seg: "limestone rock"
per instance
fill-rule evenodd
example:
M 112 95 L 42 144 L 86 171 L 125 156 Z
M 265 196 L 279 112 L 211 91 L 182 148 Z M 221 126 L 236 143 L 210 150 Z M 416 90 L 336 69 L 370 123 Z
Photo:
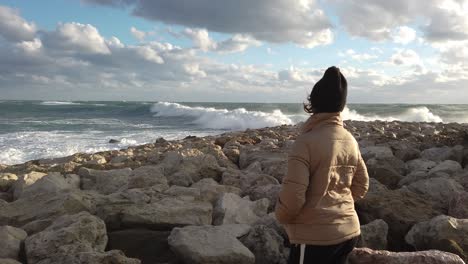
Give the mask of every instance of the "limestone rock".
M 0 263 L 3 264 L 20 264 L 22 263 L 14 259 L 8 258 L 0 258 Z
M 225 185 L 230 185 L 239 188 L 244 191 L 254 188 L 258 186 L 261 186 L 269 184 L 279 184 L 278 180 L 272 176 L 267 174 L 259 174 L 253 172 L 254 168 L 249 166 L 250 170 L 245 171 L 233 170 L 227 170 L 222 174 L 222 178 L 221 183 Z M 259 163 L 254 163 L 260 165 Z
M 255 257 L 236 237 L 246 234 L 245 230 L 240 234 L 234 234 L 226 230 L 233 228 L 206 226 L 189 226 L 182 228 L 174 228 L 171 233 L 168 239 L 169 244 L 176 255 L 183 259 L 185 263 L 202 264 L 214 263 L 223 264 L 235 264 L 240 263 L 251 264 L 255 263 Z
M 452 179 L 445 178 L 439 177 L 440 178 L 435 178 L 417 181 L 407 186 L 403 187 L 418 194 L 423 195 L 433 201 L 437 203 L 442 209 L 447 210 L 449 202 L 453 195 L 464 191 L 463 187 L 459 183 Z
M 452 198 L 449 203 L 448 215 L 456 218 L 463 219 L 468 219 L 468 192 L 462 192 L 460 193 L 454 194 Z
M 36 263 L 55 255 L 70 255 L 87 252 L 104 252 L 107 242 L 106 228 L 104 222 L 100 219 L 86 212 L 82 212 L 74 215 L 68 215 L 60 217 L 53 222 L 53 224 L 44 230 L 27 238 L 25 242 L 25 246 L 28 263 Z
M 152 186 L 156 185 L 167 186 L 168 184 L 167 178 L 165 177 L 163 168 L 160 166 L 143 166 L 133 170 L 132 175 L 129 177 L 128 188 L 143 188 Z
M 377 250 L 382 250 L 387 249 L 387 244 L 388 226 L 383 219 L 377 219 L 365 225 L 361 225 L 361 235 L 360 240 L 358 243 L 358 247 L 365 247 Z
M 266 185 L 262 185 L 254 186 L 253 188 L 249 188 L 248 190 L 244 192 L 244 194 L 249 196 L 252 200 L 259 200 L 263 198 L 264 198 L 268 199 L 269 203 L 268 212 L 270 212 L 274 210 L 278 197 L 279 193 L 281 190 L 281 185 L 277 184 L 268 184 Z
M 468 236 L 468 219 L 458 219 L 444 215 L 440 215 L 429 220 L 417 224 L 413 226 L 406 236 L 405 239 L 408 243 L 414 246 L 416 250 L 437 249 L 447 251 L 458 254 L 461 257 L 467 260 L 468 256 L 468 240 L 466 239 Z
M 63 175 L 57 172 L 52 172 L 39 179 L 31 185 L 24 187 L 21 193 L 17 199 L 28 196 L 34 196 L 38 194 L 44 193 L 53 194 L 57 194 L 61 192 L 66 191 L 78 190 L 80 186 L 80 178 L 78 175 L 72 174 Z
M 393 252 L 382 250 L 376 251 L 366 248 L 355 248 L 349 255 L 348 260 L 349 264 L 370 264 L 368 263 L 377 264 L 405 264 L 409 263 L 416 264 L 464 264 L 463 260 L 457 255 L 445 252 L 434 250 L 411 252 Z
M 116 192 L 127 188 L 127 184 L 132 173 L 132 169 L 128 168 L 111 170 L 98 170 L 90 169 L 82 167 L 78 172 L 81 178 L 81 188 L 84 190 L 95 190 L 100 193 L 104 194 L 108 194 Z
M 269 205 L 269 201 L 264 198 L 253 202 L 248 199 L 242 198 L 235 194 L 231 193 L 226 193 L 220 196 L 215 205 L 213 211 L 213 225 L 238 224 L 252 224 L 258 220 L 261 217 L 267 214 L 267 210 Z
M 241 238 L 242 243 L 255 255 L 255 264 L 286 264 L 289 255 L 289 251 L 284 247 L 284 242 L 282 237 L 273 229 L 265 225 L 255 225 L 246 237 Z
M 403 178 L 402 174 L 401 174 L 389 164 L 385 162 L 382 162 L 374 158 L 370 158 L 366 163 L 368 171 L 370 177 L 374 178 L 386 186 L 391 189 L 395 189 L 398 185 L 398 184 Z
M 104 263 L 115 264 L 139 264 L 142 262 L 140 260 L 126 257 L 120 250 L 112 250 L 107 252 L 82 252 L 74 254 L 59 254 L 53 255 L 46 259 L 41 260 L 36 264 L 61 264 L 65 263 L 70 264 L 100 264 Z
M 41 178 L 47 175 L 46 173 L 45 173 L 33 171 L 31 172 L 23 175 L 19 177 L 17 181 L 13 184 L 13 195 L 14 199 L 17 199 L 21 194 L 26 187 L 31 185 Z
M 8 258 L 17 260 L 19 257 L 19 255 L 21 244 L 27 236 L 27 234 L 24 230 L 10 226 L 0 226 L 0 258 Z
M 10 173 L 0 173 L 0 192 L 7 192 L 11 187 L 18 179 L 17 175 Z
M 195 183 L 190 187 L 195 188 L 199 190 L 203 200 L 208 201 L 213 204 L 215 203 L 219 196 L 223 194 L 224 193 L 233 193 L 239 195 L 241 194 L 241 190 L 238 188 L 233 186 L 223 185 L 218 184 L 217 182 L 210 178 L 205 178 Z

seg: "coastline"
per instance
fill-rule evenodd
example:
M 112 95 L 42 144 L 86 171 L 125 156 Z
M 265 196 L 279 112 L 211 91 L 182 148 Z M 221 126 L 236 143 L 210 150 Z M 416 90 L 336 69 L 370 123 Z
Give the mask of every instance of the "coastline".
M 18 260 L 33 263 L 40 259 L 54 259 L 44 252 L 62 252 L 61 245 L 39 245 L 37 239 L 47 237 L 54 241 L 64 239 L 57 230 L 74 229 L 69 232 L 90 232 L 107 238 L 91 250 L 94 263 L 99 263 L 105 256 L 120 259 L 120 263 L 140 263 L 131 257 L 146 261 L 177 263 L 211 258 L 201 252 L 219 243 L 232 242 L 230 248 L 215 253 L 216 257 L 224 260 L 238 256 L 237 263 L 250 263 L 257 258 L 265 259 L 265 263 L 286 259 L 287 251 L 285 233 L 272 214 L 282 178 L 286 171 L 287 153 L 296 136 L 299 124 L 229 132 L 214 136 L 196 137 L 168 141 L 160 137 L 153 143 L 129 147 L 124 149 L 85 154 L 79 153 L 66 157 L 34 160 L 14 165 L 0 165 L 0 225 L 7 225 L 25 231 L 25 249 L 18 249 Z M 390 263 L 388 259 L 403 259 L 402 253 L 381 253 L 386 249 L 395 252 L 414 251 L 412 257 L 444 258 L 458 260 L 456 254 L 466 260 L 468 246 L 463 242 L 468 233 L 468 124 L 386 121 L 345 121 L 345 127 L 357 138 L 371 177 L 371 187 L 367 196 L 356 204 L 362 227 L 361 247 L 372 249 L 356 249 L 350 258 L 382 258 L 382 263 Z M 140 231 L 158 241 L 162 256 L 148 256 L 144 249 L 132 252 L 130 242 L 142 235 Z M 71 228 L 80 218 L 97 224 L 101 228 L 85 231 Z M 198 245 L 189 238 L 198 235 L 206 235 L 214 240 Z M 456 223 L 458 227 L 451 230 L 446 223 Z M 96 242 L 71 241 L 71 245 Z M 70 260 L 81 257 L 75 254 L 68 256 Z M 151 240 L 137 239 L 141 245 Z M 271 247 L 272 240 L 281 247 Z M 422 251 L 436 248 L 442 251 Z M 450 235 L 458 231 L 458 236 Z

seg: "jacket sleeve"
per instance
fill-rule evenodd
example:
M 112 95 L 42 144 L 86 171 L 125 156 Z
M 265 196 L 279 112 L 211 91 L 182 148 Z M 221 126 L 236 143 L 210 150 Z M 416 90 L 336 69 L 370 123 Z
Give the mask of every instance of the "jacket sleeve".
M 297 216 L 304 205 L 306 198 L 305 198 L 307 189 L 309 184 L 309 169 L 310 165 L 309 152 L 306 143 L 296 140 L 292 147 L 288 157 L 288 164 L 287 175 L 283 178 L 282 187 L 278 199 L 275 210 L 276 217 L 280 223 L 286 224 L 290 223 Z
M 366 165 L 360 153 L 359 154 L 359 158 L 357 168 L 352 180 L 351 190 L 354 201 L 364 198 L 368 190 L 369 186 L 369 178 L 367 170 Z

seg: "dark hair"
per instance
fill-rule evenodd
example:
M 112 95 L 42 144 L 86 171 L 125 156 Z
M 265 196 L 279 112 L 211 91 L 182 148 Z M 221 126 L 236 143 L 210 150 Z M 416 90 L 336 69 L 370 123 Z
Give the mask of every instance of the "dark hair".
M 309 102 L 303 103 L 303 108 L 306 113 L 312 114 L 324 112 L 340 112 L 343 110 L 346 103 L 347 91 L 347 83 L 346 79 L 342 74 L 339 69 L 333 66 L 329 68 L 325 71 L 324 75 L 314 86 L 310 94 L 308 95 L 307 100 Z

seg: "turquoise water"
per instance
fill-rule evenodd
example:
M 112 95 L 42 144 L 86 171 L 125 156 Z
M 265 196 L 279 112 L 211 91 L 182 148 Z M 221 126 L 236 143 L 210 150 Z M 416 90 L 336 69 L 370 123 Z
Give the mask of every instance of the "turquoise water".
M 182 138 L 189 135 L 201 136 L 220 133 L 233 130 L 240 130 L 285 124 L 294 124 L 304 120 L 308 117 L 302 110 L 302 104 L 264 103 L 188 103 L 150 102 L 95 102 L 21 101 L 0 101 L 0 164 L 12 164 L 24 162 L 32 159 L 56 157 L 68 155 L 78 152 L 93 152 L 111 149 L 118 149 L 133 145 L 153 142 L 158 136 L 170 139 Z M 345 119 L 369 121 L 378 119 L 383 120 L 394 120 L 436 122 L 453 122 L 468 123 L 468 105 L 410 105 L 388 104 L 384 105 L 360 104 L 349 104 L 343 113 Z M 107 143 L 111 139 L 117 139 L 121 142 L 117 144 Z

